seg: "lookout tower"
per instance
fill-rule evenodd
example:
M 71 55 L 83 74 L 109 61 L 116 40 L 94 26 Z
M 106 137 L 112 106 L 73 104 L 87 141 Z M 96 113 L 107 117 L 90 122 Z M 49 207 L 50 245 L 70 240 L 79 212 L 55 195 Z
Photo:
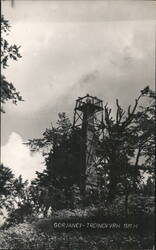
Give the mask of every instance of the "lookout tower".
M 77 149 L 79 152 L 79 156 L 80 180 L 80 189 L 83 194 L 86 189 L 95 187 L 97 183 L 97 178 L 96 167 L 98 163 L 98 160 L 96 156 L 96 152 L 98 145 L 100 136 L 103 136 L 103 101 L 95 97 L 91 96 L 88 94 L 83 97 L 79 97 L 76 101 L 74 112 L 73 129 L 73 135 L 74 141 L 77 145 Z

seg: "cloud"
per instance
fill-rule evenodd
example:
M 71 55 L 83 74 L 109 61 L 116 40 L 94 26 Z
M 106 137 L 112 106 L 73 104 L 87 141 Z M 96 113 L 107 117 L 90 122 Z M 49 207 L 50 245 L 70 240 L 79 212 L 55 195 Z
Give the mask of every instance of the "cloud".
M 9 134 L 14 131 L 20 134 L 23 139 L 39 137 L 49 124 L 56 121 L 58 112 L 64 111 L 71 116 L 73 115 L 74 101 L 78 96 L 82 96 L 88 93 L 98 97 L 112 105 L 113 105 L 115 98 L 119 98 L 121 104 L 126 105 L 133 102 L 139 90 L 143 88 L 148 84 L 154 86 L 154 51 L 155 21 L 150 18 L 148 19 L 144 17 L 148 6 L 154 14 L 155 13 L 149 3 L 145 5 L 139 3 L 131 4 L 131 1 L 127 3 L 121 3 L 112 1 L 105 2 L 93 1 L 94 3 L 88 4 L 86 2 L 77 3 L 70 1 L 66 1 L 62 4 L 54 1 L 48 1 L 42 5 L 42 1 L 35 1 L 31 6 L 24 1 L 18 1 L 13 8 L 9 7 L 10 3 L 6 1 L 2 4 L 7 5 L 3 10 L 11 24 L 10 42 L 21 45 L 21 50 L 22 58 L 17 62 L 12 62 L 5 73 L 8 80 L 12 82 L 23 97 L 26 102 L 18 102 L 17 107 L 11 103 L 5 105 L 6 114 L 2 119 L 2 140 L 5 144 Z M 125 15 L 125 6 L 128 13 Z M 136 18 L 132 18 L 133 14 Z
M 23 144 L 23 140 L 21 136 L 18 134 L 14 132 L 12 132 L 7 143 L 3 146 L 2 145 L 1 151 L 2 157 L 1 155 L 2 162 L 3 164 L 11 169 L 17 178 L 20 175 L 22 175 L 23 179 L 27 179 L 30 180 L 35 177 L 35 172 L 38 171 L 42 171 L 44 168 L 43 163 L 42 165 L 43 159 L 41 155 L 42 154 L 37 153 L 32 155 L 27 147 Z
M 34 0 L 30 1 L 15 1 L 13 9 L 10 1 L 2 1 L 2 11 L 7 12 L 12 19 L 17 20 L 30 20 L 35 21 L 40 20 L 41 22 L 48 21 L 54 21 L 63 22 L 74 21 L 72 22 L 81 21 L 89 21 L 91 22 L 117 20 L 130 20 L 155 19 L 156 15 L 155 10 L 156 5 L 154 1 L 133 1 L 129 0 L 125 1 L 39 1 Z
M 151 55 L 153 48 L 151 42 L 153 31 L 153 27 L 149 27 L 149 23 L 144 23 L 144 32 L 142 29 L 142 22 L 88 22 L 84 23 L 80 22 L 59 23 L 51 22 L 36 22 L 32 23 L 27 21 L 16 22 L 12 27 L 11 41 L 22 45 L 21 49 L 22 59 L 17 63 L 13 62 L 11 66 L 6 70 L 8 80 L 12 81 L 23 96 L 25 101 L 16 107 L 12 105 L 7 105 L 6 111 L 15 114 L 30 114 L 39 112 L 47 106 L 51 108 L 57 105 L 65 94 L 68 94 L 72 86 L 77 87 L 76 85 L 80 78 L 88 72 L 93 72 L 92 77 L 82 79 L 80 80 L 91 86 L 98 74 L 103 75 L 103 83 L 108 86 L 108 82 L 116 81 L 112 76 L 119 78 L 119 82 L 122 82 L 124 74 L 128 72 L 134 79 L 133 83 L 137 77 L 138 72 L 135 67 L 139 64 L 140 70 L 144 72 L 144 68 L 148 61 L 151 66 L 152 62 Z M 98 86 L 100 93 L 103 89 L 103 84 Z M 125 85 L 128 78 L 124 77 Z M 81 83 L 81 89 L 83 87 Z

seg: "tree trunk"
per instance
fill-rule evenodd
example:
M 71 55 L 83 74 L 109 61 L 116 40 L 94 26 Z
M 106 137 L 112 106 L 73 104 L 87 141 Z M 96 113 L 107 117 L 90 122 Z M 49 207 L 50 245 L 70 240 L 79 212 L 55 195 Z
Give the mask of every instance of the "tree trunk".
M 108 201 L 110 202 L 114 200 L 115 198 L 116 191 L 117 181 L 117 177 L 114 173 L 110 173 L 110 179 L 109 188 Z
M 128 216 L 128 202 L 129 192 L 130 191 L 126 190 L 125 199 L 125 216 L 126 220 Z

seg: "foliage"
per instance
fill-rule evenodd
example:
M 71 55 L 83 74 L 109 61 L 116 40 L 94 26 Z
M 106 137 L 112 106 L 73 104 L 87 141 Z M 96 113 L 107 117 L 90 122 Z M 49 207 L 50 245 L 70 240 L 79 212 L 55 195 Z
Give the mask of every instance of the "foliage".
M 0 192 L 0 196 L 4 195 L 5 196 L 9 195 L 11 192 L 11 183 L 14 176 L 11 170 L 3 165 L 4 164 L 0 164 L 0 188 L 1 186 Z
M 105 117 L 104 124 L 104 137 L 98 141 L 100 150 L 96 152 L 96 156 L 101 160 L 97 167 L 98 183 L 97 188 L 88 189 L 85 194 L 85 206 L 92 204 L 97 205 L 103 202 L 106 204 L 113 201 L 117 195 L 124 196 L 125 208 L 124 214 L 128 214 L 128 196 L 132 194 L 141 192 L 143 185 L 144 174 L 153 175 L 154 152 L 155 148 L 154 142 L 155 114 L 155 94 L 148 86 L 142 90 L 133 107 L 129 106 L 126 113 L 119 104 L 118 100 L 116 101 L 117 109 L 115 119 L 111 115 L 111 110 L 106 104 L 104 108 Z M 80 156 L 81 150 L 77 145 L 77 140 L 75 131 L 73 132 L 70 120 L 65 113 L 59 113 L 59 118 L 56 127 L 53 126 L 45 131 L 42 138 L 29 140 L 27 144 L 30 148 L 32 152 L 41 151 L 45 159 L 46 169 L 41 173 L 37 172 L 37 178 L 32 183 L 31 187 L 33 191 L 33 195 L 39 210 L 46 216 L 49 209 L 53 210 L 58 209 L 81 207 L 83 198 L 81 193 L 80 182 Z M 145 101 L 142 107 L 138 105 L 140 100 Z M 149 180 L 147 185 L 150 185 Z
M 0 209 L 2 209 L 6 204 L 6 199 L 12 194 L 13 180 L 14 176 L 11 170 L 3 165 L 4 164 L 0 164 Z
M 150 175 L 145 183 L 143 183 L 140 187 L 140 193 L 144 194 L 143 195 L 148 197 L 149 196 L 154 196 L 155 194 L 155 177 L 153 174 L 151 177 Z
M 31 205 L 30 196 L 28 192 L 29 188 L 28 187 L 28 183 L 27 181 L 23 181 L 22 177 L 20 176 L 17 178 L 15 178 L 11 170 L 7 167 L 5 167 L 2 163 L 0 166 L 0 210 L 2 215 L 4 210 L 4 208 L 7 213 L 6 225 L 10 225 L 15 224 L 21 222 L 23 222 L 25 217 L 31 214 L 32 214 L 32 209 Z
M 69 249 L 79 250 L 84 249 L 148 249 L 152 249 L 154 240 L 154 235 L 149 232 L 145 234 L 140 234 L 137 232 L 129 231 L 114 231 L 112 235 L 112 231 L 105 231 L 105 233 L 98 231 L 88 231 L 87 233 L 83 231 L 58 232 L 54 232 L 50 234 L 45 233 L 44 231 L 40 231 L 32 224 L 24 223 L 26 224 L 19 224 L 18 226 L 12 227 L 7 230 L 1 231 L 0 236 L 0 248 L 8 250 L 15 249 L 32 249 L 36 250 L 47 249 Z
M 150 89 L 147 91 L 146 96 L 148 99 L 148 105 L 144 106 L 140 106 L 140 108 L 135 118 L 137 125 L 138 123 L 137 129 L 138 135 L 139 133 L 138 140 L 138 153 L 145 158 L 144 165 L 145 166 L 144 170 L 146 170 L 149 174 L 154 172 L 155 156 L 155 131 L 156 127 L 155 121 L 156 109 L 156 93 Z
M 140 222 L 140 217 L 142 225 L 146 223 L 145 219 L 148 218 L 150 222 L 151 221 L 153 222 L 155 210 L 154 200 L 154 196 L 147 197 L 145 196 L 134 194 L 130 194 L 128 198 L 128 214 L 125 214 L 125 200 L 124 196 L 118 196 L 113 202 L 106 205 L 107 204 L 100 204 L 97 208 L 97 206 L 92 209 L 90 209 L 89 215 L 97 219 L 95 220 L 100 220 L 110 221 L 112 220 L 120 222 L 124 221 L 124 222 L 132 220 L 134 224 L 135 223 Z
M 30 148 L 32 152 L 40 150 L 45 158 L 45 162 L 46 168 L 42 173 L 37 172 L 37 179 L 33 180 L 32 185 L 35 189 L 39 195 L 38 198 L 38 203 L 42 202 L 42 204 L 45 210 L 45 216 L 49 208 L 55 209 L 59 209 L 72 206 L 73 202 L 73 198 L 74 186 L 78 176 L 76 170 L 73 166 L 76 162 L 73 156 L 71 148 L 71 123 L 69 119 L 65 113 L 59 113 L 59 118 L 57 122 L 57 127 L 52 127 L 51 129 L 47 129 L 43 134 L 43 138 L 39 139 L 29 140 L 27 144 Z
M 111 115 L 111 109 L 106 105 L 104 109 L 105 113 L 105 132 L 103 141 L 101 142 L 101 146 L 103 150 L 100 153 L 103 161 L 101 161 L 102 168 L 99 174 L 102 182 L 102 175 L 105 180 L 107 175 L 107 181 L 109 192 L 108 198 L 110 201 L 114 199 L 116 194 L 120 192 L 118 188 L 119 184 L 126 196 L 128 196 L 130 192 L 134 192 L 138 189 L 143 177 L 143 173 L 148 173 L 152 174 L 154 172 L 152 161 L 154 164 L 154 154 L 155 146 L 154 141 L 155 121 L 154 117 L 155 111 L 155 93 L 147 87 L 146 87 L 137 98 L 133 107 L 129 106 L 127 112 L 123 110 L 119 104 L 118 100 L 116 101 L 117 107 L 116 116 L 115 120 Z M 150 104 L 146 104 L 142 107 L 138 106 L 139 100 L 145 98 L 152 99 Z M 142 164 L 138 163 L 142 156 Z M 103 176 L 102 170 L 105 174 Z
M 91 189 L 87 189 L 85 195 L 85 206 L 103 206 L 106 213 L 106 217 L 110 217 L 113 210 L 116 217 L 120 214 L 127 218 L 131 213 L 129 200 L 132 194 L 141 194 L 147 197 L 152 196 L 154 187 L 153 174 L 154 158 L 153 154 L 154 148 L 154 127 L 155 125 L 154 114 L 155 93 L 146 87 L 141 93 L 136 102 L 132 110 L 128 107 L 127 116 L 117 101 L 117 110 L 116 119 L 112 119 L 110 109 L 105 105 L 105 125 L 104 138 L 99 141 L 101 151 L 97 152 L 97 157 L 101 157 L 102 160 L 97 167 L 98 181 L 98 186 Z M 14 178 L 10 170 L 1 165 L 1 176 L 0 183 L 2 188 L 0 193 L 1 199 L 1 208 L 6 207 L 8 214 L 8 218 L 5 225 L 11 225 L 23 222 L 35 216 L 39 216 L 46 217 L 53 214 L 58 210 L 71 209 L 80 209 L 84 203 L 82 203 L 82 198 L 80 186 L 80 169 L 78 157 L 79 157 L 78 150 L 71 123 L 65 113 L 59 113 L 59 118 L 57 124 L 44 132 L 42 138 L 29 140 L 26 144 L 29 146 L 32 152 L 41 151 L 45 159 L 46 169 L 42 172 L 36 172 L 37 176 L 28 187 L 28 182 L 23 182 L 22 177 Z M 151 100 L 149 104 L 144 106 L 138 106 L 138 101 L 144 97 Z M 116 205 L 116 197 L 122 197 L 122 202 Z M 148 175 L 147 182 L 143 181 L 145 172 Z M 141 208 L 138 213 L 146 215 Z M 142 163 L 138 162 L 142 156 Z M 135 210 L 136 204 L 133 209 Z
M 9 59 L 17 61 L 21 56 L 19 52 L 20 46 L 19 47 L 16 45 L 10 45 L 6 38 L 9 35 L 10 29 L 9 21 L 5 19 L 5 18 L 2 14 L 1 19 L 1 30 L 2 34 L 1 39 L 1 66 L 3 70 L 7 68 L 9 66 L 8 63 Z M 15 104 L 18 102 L 16 101 L 22 101 L 22 98 L 20 94 L 16 89 L 13 84 L 7 81 L 5 76 L 3 75 L 1 75 L 1 83 L 0 87 L 1 95 L 1 104 L 5 104 L 6 102 L 10 100 Z M 1 107 L 1 112 L 5 112 L 2 106 Z

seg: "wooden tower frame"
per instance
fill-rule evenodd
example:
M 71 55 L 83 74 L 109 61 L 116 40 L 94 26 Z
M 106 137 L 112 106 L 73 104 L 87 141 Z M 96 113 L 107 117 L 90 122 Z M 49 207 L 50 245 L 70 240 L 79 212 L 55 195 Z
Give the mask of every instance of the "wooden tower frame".
M 93 188 L 97 186 L 97 165 L 99 165 L 101 160 L 100 158 L 96 157 L 96 150 L 98 150 L 99 143 L 99 139 L 102 139 L 104 134 L 103 108 L 103 101 L 88 94 L 83 97 L 79 97 L 76 101 L 74 112 L 73 127 L 73 133 L 77 134 L 80 152 L 80 179 L 80 187 L 82 194 L 89 188 Z

